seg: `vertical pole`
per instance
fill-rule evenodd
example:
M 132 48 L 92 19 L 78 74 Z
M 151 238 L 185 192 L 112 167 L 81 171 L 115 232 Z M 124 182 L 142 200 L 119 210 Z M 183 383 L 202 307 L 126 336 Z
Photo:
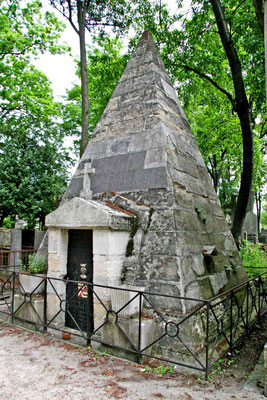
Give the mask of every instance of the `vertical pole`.
M 248 326 L 249 320 L 248 322 L 249 306 L 249 281 L 246 286 L 246 325 L 245 327 L 246 331 L 246 335 L 248 335 Z
M 15 277 L 16 273 L 15 270 L 13 270 L 12 275 L 12 299 L 11 316 L 11 323 L 13 323 L 14 319 L 14 299 L 15 283 Z
M 87 336 L 86 345 L 87 347 L 91 345 L 91 339 L 90 341 L 91 333 L 91 321 L 89 312 L 91 311 L 90 308 L 90 304 L 91 292 L 92 288 L 90 284 L 88 282 L 86 283 L 87 287 L 87 308 L 87 314 L 86 312 L 87 318 Z M 90 297 L 89 294 L 89 289 L 90 291 Z M 92 317 L 93 319 L 93 316 Z
M 230 352 L 232 352 L 233 340 L 233 293 L 231 289 L 230 296 L 230 349 L 229 347 Z
M 258 320 L 260 323 L 261 315 L 261 296 L 260 298 L 261 294 L 261 276 L 259 276 L 258 279 Z
M 142 292 L 139 292 L 139 319 L 138 342 L 138 350 L 137 363 L 140 363 L 141 359 L 141 351 L 140 353 L 141 347 L 141 336 L 142 332 L 141 327 L 142 322 L 141 318 L 142 306 Z
M 43 317 L 43 329 L 45 333 L 47 329 L 47 277 L 43 278 L 45 279 L 44 286 L 44 300 Z
M 206 318 L 206 336 L 205 341 L 206 353 L 206 357 L 205 374 L 205 378 L 206 382 L 208 380 L 209 364 L 209 311 L 210 305 L 209 301 L 207 305 Z

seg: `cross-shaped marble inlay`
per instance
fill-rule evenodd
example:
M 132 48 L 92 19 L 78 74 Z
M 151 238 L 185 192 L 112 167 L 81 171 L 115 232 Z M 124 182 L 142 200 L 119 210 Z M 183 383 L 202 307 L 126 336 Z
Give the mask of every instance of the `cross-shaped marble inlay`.
M 81 172 L 83 173 L 83 188 L 80 192 L 80 197 L 84 198 L 85 199 L 92 199 L 91 182 L 90 182 L 92 173 L 95 173 L 95 168 L 92 168 L 92 163 L 90 162 L 86 163 L 85 162 L 84 168 Z

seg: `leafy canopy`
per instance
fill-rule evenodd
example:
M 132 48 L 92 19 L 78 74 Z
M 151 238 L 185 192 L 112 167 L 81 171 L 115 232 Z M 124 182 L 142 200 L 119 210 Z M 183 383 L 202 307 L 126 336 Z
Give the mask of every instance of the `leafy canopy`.
M 1 3 L 0 10 L 0 20 L 3 25 L 0 38 L 0 200 L 0 226 L 5 217 L 13 218 L 17 215 L 27 220 L 29 227 L 34 227 L 36 220 L 43 224 L 45 215 L 55 207 L 57 196 L 61 194 L 67 178 L 67 166 L 69 162 L 69 156 L 62 146 L 63 140 L 63 135 L 57 122 L 61 112 L 60 104 L 54 102 L 49 80 L 29 62 L 30 55 L 47 50 L 53 52 L 62 52 L 67 49 L 57 44 L 60 32 L 64 28 L 51 13 L 47 13 L 43 19 L 40 10 L 42 4 L 38 1 L 33 1 L 25 6 L 21 6 L 21 2 L 9 0 Z

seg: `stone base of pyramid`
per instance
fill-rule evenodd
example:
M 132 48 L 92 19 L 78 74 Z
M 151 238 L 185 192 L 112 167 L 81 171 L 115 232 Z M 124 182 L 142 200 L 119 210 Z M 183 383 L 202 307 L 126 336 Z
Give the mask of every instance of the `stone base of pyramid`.
M 195 368 L 203 371 L 206 367 L 207 355 L 210 365 L 222 354 L 229 349 L 231 322 L 232 324 L 232 338 L 236 339 L 244 333 L 244 327 L 235 323 L 241 318 L 237 303 L 240 307 L 245 294 L 245 289 L 235 293 L 235 302 L 231 310 L 227 297 L 219 298 L 210 303 L 209 314 L 205 305 L 185 315 L 165 309 L 156 309 L 146 306 L 143 310 L 140 321 L 138 314 L 134 317 L 118 316 L 116 323 L 106 323 L 101 330 L 101 349 L 111 354 L 136 362 L 142 362 L 151 357 L 160 360 Z M 255 309 L 251 315 L 251 322 L 256 318 Z M 251 298 L 249 298 L 248 308 L 252 307 Z M 242 315 L 245 319 L 245 308 Z

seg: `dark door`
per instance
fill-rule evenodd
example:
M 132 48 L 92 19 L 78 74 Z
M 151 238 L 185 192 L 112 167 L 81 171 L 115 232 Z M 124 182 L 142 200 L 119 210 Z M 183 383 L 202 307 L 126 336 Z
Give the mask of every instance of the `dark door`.
M 93 282 L 93 265 L 92 242 L 92 230 L 69 230 L 68 249 L 67 272 L 67 279 L 69 280 Z M 81 283 L 67 282 L 66 297 L 67 302 L 66 309 L 66 326 L 86 332 L 90 334 L 93 330 L 93 298 L 92 291 L 89 286 L 87 294 Z M 81 278 L 81 269 L 80 264 L 87 264 L 86 274 L 85 272 L 86 278 Z

